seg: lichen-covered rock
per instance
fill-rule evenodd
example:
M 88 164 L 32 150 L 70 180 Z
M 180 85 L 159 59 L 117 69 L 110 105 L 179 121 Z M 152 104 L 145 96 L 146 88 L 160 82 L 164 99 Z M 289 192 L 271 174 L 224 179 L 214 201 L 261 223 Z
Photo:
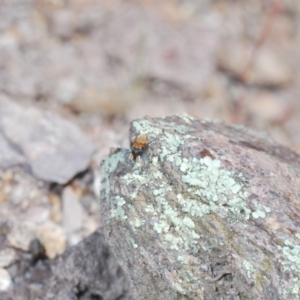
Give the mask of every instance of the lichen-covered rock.
M 267 136 L 261 135 L 241 126 L 229 126 L 220 122 L 203 121 L 186 116 L 174 116 L 158 119 L 147 118 L 133 121 L 130 130 L 130 140 L 136 136 L 144 134 L 148 136 L 148 144 L 140 159 L 129 160 L 130 150 L 120 150 L 115 152 L 101 164 L 101 194 L 102 214 L 105 232 L 114 251 L 127 273 L 137 299 L 217 299 L 299 299 L 300 281 L 300 207 L 299 203 L 300 187 L 300 156 L 286 148 L 268 140 Z

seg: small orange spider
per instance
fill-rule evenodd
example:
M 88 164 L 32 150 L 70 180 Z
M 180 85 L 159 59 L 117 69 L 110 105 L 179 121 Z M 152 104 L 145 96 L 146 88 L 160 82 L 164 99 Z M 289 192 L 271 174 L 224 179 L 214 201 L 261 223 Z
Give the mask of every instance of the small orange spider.
M 133 138 L 130 144 L 131 149 L 131 153 L 129 159 L 131 160 L 135 160 L 139 157 L 144 153 L 148 146 L 148 140 L 147 135 L 140 135 L 138 136 Z

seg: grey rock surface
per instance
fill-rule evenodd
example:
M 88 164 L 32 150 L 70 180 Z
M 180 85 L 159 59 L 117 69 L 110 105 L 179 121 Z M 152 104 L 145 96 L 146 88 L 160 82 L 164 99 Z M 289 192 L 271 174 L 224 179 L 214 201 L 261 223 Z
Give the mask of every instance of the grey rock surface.
M 49 300 L 67 300 L 71 299 L 90 300 L 94 299 L 113 300 L 121 299 L 124 300 L 131 299 L 128 282 L 122 269 L 117 262 L 108 245 L 100 229 L 76 246 L 67 250 L 59 259 L 56 266 L 53 269 L 53 276 L 46 289 L 47 291 L 46 296 L 42 299 Z
M 6 166 L 17 165 L 21 163 L 27 164 L 36 178 L 46 181 L 55 182 L 62 184 L 66 183 L 78 173 L 86 169 L 90 161 L 95 148 L 93 144 L 85 134 L 78 128 L 70 122 L 55 114 L 50 112 L 44 112 L 32 107 L 21 106 L 13 102 L 3 95 L 0 95 L 0 143 L 4 145 L 0 152 L 0 166 Z
M 0 300 L 32 300 L 43 299 L 45 283 L 47 282 L 51 275 L 51 271 L 49 262 L 46 258 L 45 254 L 45 250 L 39 241 L 36 239 L 31 241 L 29 249 L 25 251 L 20 249 L 15 248 L 15 256 L 14 260 L 10 262 L 9 266 L 5 269 L 9 274 L 12 279 L 12 283 L 9 289 L 0 293 Z
M 27 258 L 27 263 L 23 279 L 15 282 L 13 288 L 4 293 L 0 291 L 0 299 L 3 300 L 91 300 L 99 299 L 104 300 L 128 300 L 133 299 L 130 292 L 129 284 L 124 272 L 109 248 L 109 247 L 100 228 L 77 245 L 68 249 L 65 253 L 55 260 L 46 260 L 41 255 L 40 250 L 36 247 L 31 250 L 31 258 L 36 257 L 32 262 Z
M 130 151 L 119 149 L 101 164 L 101 209 L 106 237 L 129 277 L 136 299 L 281 299 L 299 299 L 300 283 L 300 213 L 299 209 L 300 181 L 300 156 L 292 151 L 273 142 L 268 137 L 241 126 L 230 126 L 220 122 L 202 121 L 185 115 L 154 119 L 148 118 L 133 121 L 130 130 L 130 139 L 138 135 L 147 134 L 149 143 L 141 157 L 135 161 L 129 159 Z
M 15 165 L 21 165 L 25 164 L 25 157 L 18 150 L 11 146 L 9 142 L 5 137 L 0 130 L 0 167 L 4 169 L 8 168 Z

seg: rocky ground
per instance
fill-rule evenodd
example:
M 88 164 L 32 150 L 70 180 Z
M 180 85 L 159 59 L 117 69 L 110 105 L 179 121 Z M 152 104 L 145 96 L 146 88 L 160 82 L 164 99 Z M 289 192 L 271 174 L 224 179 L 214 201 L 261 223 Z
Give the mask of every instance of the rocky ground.
M 0 5 L 0 190 L 0 290 L 4 291 L 25 279 L 27 270 L 39 261 L 55 257 L 90 234 L 101 225 L 99 210 L 101 206 L 97 200 L 99 189 L 94 179 L 99 163 L 109 152 L 110 147 L 128 147 L 129 122 L 144 115 L 157 116 L 185 112 L 198 118 L 222 119 L 230 123 L 241 124 L 266 132 L 278 142 L 300 151 L 300 137 L 298 129 L 300 125 L 299 74 L 300 26 L 299 22 L 300 6 L 297 1 L 215 1 L 204 0 L 175 1 L 59 0 L 1 0 Z M 40 275 L 30 280 L 34 289 L 39 287 Z M 47 274 L 47 266 L 43 264 L 41 274 Z

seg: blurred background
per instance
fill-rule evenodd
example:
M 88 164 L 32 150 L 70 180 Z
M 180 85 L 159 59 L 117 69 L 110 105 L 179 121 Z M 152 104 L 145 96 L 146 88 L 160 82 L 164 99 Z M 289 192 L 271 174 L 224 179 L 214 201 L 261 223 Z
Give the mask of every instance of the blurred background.
M 104 157 L 108 155 L 110 147 L 129 147 L 128 138 L 129 123 L 133 119 L 149 116 L 154 117 L 178 113 L 187 113 L 198 118 L 221 119 L 232 124 L 242 124 L 257 130 L 267 132 L 271 139 L 300 152 L 300 2 L 295 0 L 275 0 L 271 1 L 251 0 L 139 0 L 0 0 L 0 94 L 27 110 L 35 107 L 38 111 L 54 113 L 79 127 L 95 146 L 96 151 L 88 170 L 67 183 L 49 182 L 29 177 L 28 172 L 21 168 L 7 168 L 0 171 L 0 232 L 15 233 L 9 240 L 17 248 L 28 250 L 29 241 L 25 246 L 20 242 L 37 236 L 45 249 L 47 257 L 54 257 L 70 245 L 75 244 L 98 227 L 101 222 L 98 215 L 101 208 L 93 192 L 92 184 L 94 171 Z M 20 273 L 6 266 L 12 279 Z
M 139 1 L 95 0 L 2 0 L 0 6 L 0 91 L 8 95 L 11 100 L 45 108 L 74 119 L 90 133 L 104 147 L 119 143 L 127 134 L 128 124 L 132 119 L 146 116 L 159 116 L 184 112 L 200 118 L 222 119 L 230 123 L 244 124 L 253 128 L 269 132 L 273 139 L 300 151 L 299 84 L 300 42 L 300 1 L 286 0 L 263 1 L 257 0 L 240 1 L 236 0 L 219 1 L 215 0 L 143 0 Z

